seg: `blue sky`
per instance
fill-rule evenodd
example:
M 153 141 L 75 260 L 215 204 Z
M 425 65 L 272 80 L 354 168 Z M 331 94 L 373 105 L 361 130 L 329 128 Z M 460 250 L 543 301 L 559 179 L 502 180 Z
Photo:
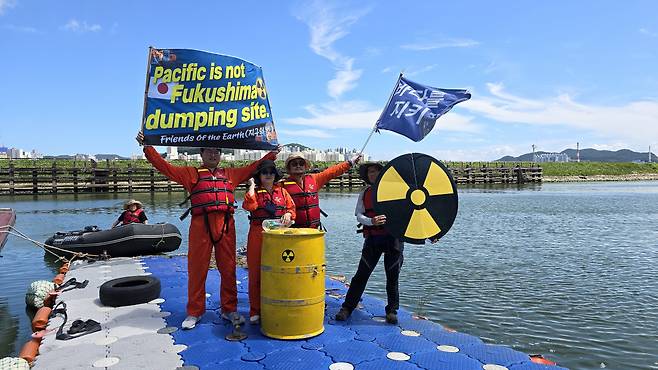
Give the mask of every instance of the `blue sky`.
M 0 144 L 51 154 L 94 153 L 116 153 L 126 155 L 140 151 L 133 138 L 141 125 L 147 47 L 201 49 L 240 57 L 263 67 L 276 126 L 282 143 L 298 142 L 317 148 L 343 146 L 360 148 L 387 100 L 400 71 L 414 81 L 443 88 L 468 88 L 474 97 L 440 118 L 432 133 L 418 144 L 392 133 L 375 134 L 365 151 L 378 159 L 388 159 L 410 151 L 426 153 L 445 160 L 488 160 L 530 152 L 532 144 L 545 151 L 560 151 L 580 141 L 581 148 L 648 150 L 649 145 L 658 149 L 658 1 L 445 2 L 435 1 L 406 3 L 397 1 L 341 2 L 324 1 L 310 2 L 256 1 L 134 2 L 0 0 L 0 69 L 4 82 L 0 94 Z

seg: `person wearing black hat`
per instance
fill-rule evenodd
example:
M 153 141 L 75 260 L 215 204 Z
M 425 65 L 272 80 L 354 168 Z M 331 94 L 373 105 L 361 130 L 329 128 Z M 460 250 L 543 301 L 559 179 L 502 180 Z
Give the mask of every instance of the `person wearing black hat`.
M 260 319 L 260 266 L 263 228 L 262 224 L 264 220 L 273 219 L 279 219 L 283 225 L 290 226 L 295 218 L 295 205 L 292 198 L 285 188 L 275 183 L 280 180 L 281 176 L 273 160 L 264 160 L 259 164 L 255 173 L 249 181 L 249 187 L 243 203 L 243 208 L 250 212 L 250 226 L 247 245 L 247 258 L 249 281 L 250 322 L 255 325 Z
M 377 215 L 373 207 L 374 203 L 374 198 L 371 186 L 376 180 L 383 167 L 380 163 L 363 163 L 359 168 L 360 177 L 367 185 L 360 194 L 356 206 L 355 213 L 357 220 L 363 227 L 363 235 L 365 239 L 357 271 L 351 281 L 345 300 L 340 310 L 334 318 L 338 321 L 345 321 L 356 307 L 365 289 L 367 282 L 381 255 L 384 254 L 384 262 L 386 277 L 387 304 L 385 308 L 386 314 L 386 322 L 397 325 L 397 310 L 399 306 L 399 294 L 398 281 L 403 259 L 404 243 L 391 235 L 383 226 L 386 222 L 386 215 Z

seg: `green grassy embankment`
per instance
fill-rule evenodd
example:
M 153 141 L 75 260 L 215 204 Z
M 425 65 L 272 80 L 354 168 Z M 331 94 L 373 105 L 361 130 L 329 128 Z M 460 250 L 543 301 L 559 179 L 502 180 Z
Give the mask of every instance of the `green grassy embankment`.
M 610 162 L 575 162 L 561 163 L 548 162 L 538 164 L 543 170 L 543 177 L 598 176 L 658 175 L 658 163 L 632 163 L 626 162 L 622 163 Z M 8 168 L 11 162 L 15 168 L 52 168 L 54 163 L 59 168 L 70 168 L 74 167 L 83 168 L 91 167 L 91 161 L 41 159 L 37 160 L 25 159 L 12 160 L 0 159 L 0 168 Z M 472 167 L 476 168 L 484 166 L 491 167 L 506 167 L 519 165 L 523 167 L 533 166 L 532 162 L 511 162 L 507 163 L 499 162 L 445 162 L 448 167 Z M 98 168 L 150 168 L 151 166 L 145 159 L 134 160 L 100 161 L 96 164 Z M 231 162 L 222 162 L 220 166 L 233 167 L 248 165 L 252 161 L 233 161 Z M 322 169 L 336 163 L 334 162 L 313 162 L 314 167 Z M 175 165 L 198 165 L 198 162 L 192 161 L 188 162 L 180 160 L 170 161 Z M 278 166 L 283 166 L 284 161 L 277 161 Z
M 658 163 L 637 163 L 623 162 L 619 163 L 613 162 L 578 162 L 556 163 L 549 162 L 539 164 L 542 168 L 543 172 L 543 176 L 555 177 L 568 176 L 595 176 L 599 175 L 610 176 L 621 176 L 635 174 L 658 174 Z
M 11 160 L 5 159 L 0 159 L 0 168 L 5 169 L 9 168 L 9 163 L 13 164 L 14 168 L 29 168 L 48 169 L 53 167 L 53 163 L 58 168 L 92 168 L 92 161 L 61 159 L 56 160 L 52 159 L 39 159 L 35 160 L 29 159 L 15 159 Z M 126 168 L 149 168 L 153 166 L 145 159 L 139 159 L 137 160 L 113 160 L 107 161 L 105 160 L 97 161 L 96 168 L 115 168 L 119 169 Z M 241 160 L 239 161 L 224 161 L 220 162 L 220 167 L 239 167 L 248 165 L 253 161 Z M 198 161 L 171 160 L 172 165 L 183 166 L 185 165 L 194 166 L 200 165 Z M 313 162 L 314 167 L 319 168 L 325 168 L 338 162 Z M 285 160 L 276 160 L 277 166 L 283 167 Z

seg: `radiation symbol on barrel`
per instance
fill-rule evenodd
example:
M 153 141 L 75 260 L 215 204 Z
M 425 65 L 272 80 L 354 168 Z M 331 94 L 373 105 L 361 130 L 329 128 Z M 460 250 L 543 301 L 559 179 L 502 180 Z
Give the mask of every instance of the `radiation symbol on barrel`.
M 398 157 L 389 162 L 380 172 L 377 180 L 373 186 L 374 202 L 374 207 L 377 214 L 385 214 L 387 219 L 385 227 L 392 235 L 404 241 L 414 244 L 423 244 L 427 238 L 437 239 L 446 234 L 451 227 L 456 217 L 458 205 L 458 198 L 455 183 L 446 167 L 440 162 L 431 156 L 420 153 L 410 153 Z
M 287 249 L 282 252 L 282 258 L 284 262 L 289 263 L 293 261 L 295 257 L 294 251 L 289 249 Z

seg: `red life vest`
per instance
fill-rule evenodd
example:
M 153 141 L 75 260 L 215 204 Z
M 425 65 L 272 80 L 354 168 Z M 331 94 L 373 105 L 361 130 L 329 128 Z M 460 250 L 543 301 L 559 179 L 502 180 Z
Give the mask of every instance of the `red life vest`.
M 302 189 L 293 179 L 288 178 L 283 181 L 283 186 L 288 192 L 294 201 L 296 208 L 296 218 L 293 227 L 298 227 L 303 228 L 307 227 L 312 228 L 316 228 L 320 226 L 320 218 L 321 212 L 319 206 L 318 188 L 312 176 L 306 174 L 303 179 L 304 189 Z
M 122 221 L 122 225 L 126 225 L 132 223 L 139 223 L 143 222 L 139 219 L 140 216 L 143 212 L 142 208 L 138 209 L 134 212 L 132 212 L 129 210 L 124 211 Z
M 252 225 L 260 225 L 264 219 L 278 219 L 286 213 L 286 204 L 284 195 L 281 187 L 276 186 L 272 188 L 274 193 L 270 194 L 265 188 L 260 187 L 256 189 L 256 193 L 257 209 L 250 212 L 249 220 Z M 267 204 L 273 205 L 270 211 L 266 208 Z M 274 216 L 270 213 L 272 209 L 275 211 Z
M 363 197 L 363 201 L 365 210 L 364 215 L 368 217 L 372 218 L 377 215 L 374 209 L 373 194 L 372 189 L 373 188 L 369 186 L 365 191 Z M 373 226 L 363 225 L 363 236 L 366 238 L 370 236 L 379 235 L 387 235 L 389 234 L 383 226 Z
M 198 168 L 198 181 L 191 190 L 190 195 L 181 203 L 181 207 L 190 198 L 191 205 L 180 218 L 183 219 L 191 212 L 193 216 L 216 212 L 222 212 L 230 214 L 234 213 L 235 206 L 234 191 L 234 185 L 229 181 L 225 175 L 224 169 L 218 168 L 213 172 L 205 168 Z

